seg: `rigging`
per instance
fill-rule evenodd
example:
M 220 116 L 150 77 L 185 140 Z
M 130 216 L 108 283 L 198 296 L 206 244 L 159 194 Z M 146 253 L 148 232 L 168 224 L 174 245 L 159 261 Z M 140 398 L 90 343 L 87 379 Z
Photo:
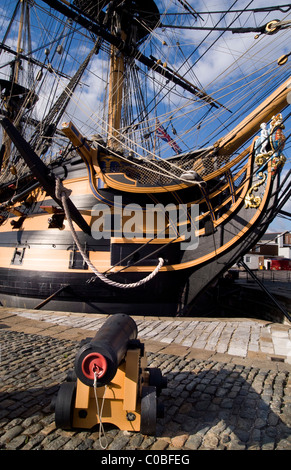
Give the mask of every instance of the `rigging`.
M 246 27 L 232 28 L 228 26 L 226 27 L 210 27 L 202 26 L 204 27 L 194 26 L 186 26 L 166 24 L 161 24 L 161 27 L 167 28 L 189 30 L 215 31 L 220 31 L 236 33 L 249 33 L 251 32 L 265 34 L 273 34 L 280 29 L 285 29 L 291 27 L 291 21 L 281 22 L 277 20 L 273 20 L 265 25 L 258 27 Z
M 289 4 L 284 4 L 284 5 L 256 8 L 249 8 L 237 10 L 231 10 L 232 13 L 249 12 L 258 13 L 262 12 L 266 12 L 279 11 L 283 13 L 287 13 L 291 9 L 291 5 Z M 227 13 L 230 11 L 228 10 L 215 10 L 217 11 L 212 11 L 196 12 L 197 16 L 207 15 L 222 14 Z M 164 14 L 164 17 L 171 16 L 177 16 L 177 13 L 168 12 Z M 192 15 L 192 13 L 188 12 L 182 12 L 178 14 L 180 15 L 178 16 L 185 16 Z
M 181 86 L 185 90 L 201 99 L 208 101 L 210 105 L 216 107 L 217 103 L 213 102 L 212 98 L 203 91 L 191 84 L 185 82 L 185 80 L 178 77 L 151 58 L 146 56 L 139 51 L 136 46 L 132 43 L 129 45 L 122 39 L 118 35 L 114 35 L 106 29 L 73 5 L 68 6 L 60 1 L 56 0 L 44 0 L 44 2 L 73 20 L 88 30 L 100 36 L 118 49 L 125 55 L 135 58 L 135 59 L 177 85 Z M 78 12 L 77 16 L 74 10 Z

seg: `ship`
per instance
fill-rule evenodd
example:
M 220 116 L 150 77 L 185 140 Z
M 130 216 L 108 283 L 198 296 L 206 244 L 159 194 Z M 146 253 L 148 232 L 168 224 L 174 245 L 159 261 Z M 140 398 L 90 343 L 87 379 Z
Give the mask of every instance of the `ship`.
M 282 215 L 291 195 L 288 153 L 288 127 L 290 123 L 291 82 L 289 62 L 290 26 L 290 5 L 266 7 L 233 6 L 223 11 L 197 11 L 194 1 L 90 0 L 21 0 L 14 2 L 14 9 L 3 12 L 0 81 L 1 94 L 0 209 L 0 303 L 5 307 L 91 313 L 163 316 L 191 316 L 201 296 L 253 247 L 277 216 Z

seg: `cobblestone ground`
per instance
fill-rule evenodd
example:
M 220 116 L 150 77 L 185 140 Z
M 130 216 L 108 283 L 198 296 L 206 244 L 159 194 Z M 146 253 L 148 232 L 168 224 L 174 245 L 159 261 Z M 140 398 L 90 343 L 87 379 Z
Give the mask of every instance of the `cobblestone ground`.
M 149 366 L 159 367 L 168 380 L 168 387 L 161 392 L 160 400 L 164 403 L 165 415 L 164 419 L 158 419 L 156 436 L 145 436 L 139 433 L 125 432 L 112 427 L 105 427 L 108 450 L 243 450 L 291 450 L 291 379 L 288 371 L 254 367 L 236 364 L 194 359 L 166 354 L 148 353 Z M 101 450 L 98 430 L 86 431 L 67 431 L 56 429 L 50 404 L 60 385 L 66 378 L 68 370 L 72 368 L 76 352 L 79 344 L 73 341 L 56 339 L 50 337 L 0 330 L 1 345 L 0 378 L 0 448 L 10 450 Z

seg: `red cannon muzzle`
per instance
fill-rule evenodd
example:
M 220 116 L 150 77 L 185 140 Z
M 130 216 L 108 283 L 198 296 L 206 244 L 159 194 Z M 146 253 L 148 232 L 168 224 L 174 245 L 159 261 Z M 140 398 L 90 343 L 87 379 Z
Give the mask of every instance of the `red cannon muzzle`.
M 95 380 L 95 373 L 97 377 L 98 378 L 102 378 L 106 372 L 107 370 L 107 362 L 104 356 L 98 353 L 90 353 L 83 359 L 82 364 L 82 371 L 85 377 L 86 377 L 91 380 Z
M 94 338 L 84 344 L 77 353 L 75 360 L 75 371 L 77 376 L 85 385 L 94 386 L 95 377 L 97 377 L 97 386 L 103 386 L 109 383 L 115 375 L 119 366 L 126 354 L 131 341 L 137 340 L 137 328 L 136 324 L 132 318 L 125 314 L 112 314 L 106 321 L 97 333 Z

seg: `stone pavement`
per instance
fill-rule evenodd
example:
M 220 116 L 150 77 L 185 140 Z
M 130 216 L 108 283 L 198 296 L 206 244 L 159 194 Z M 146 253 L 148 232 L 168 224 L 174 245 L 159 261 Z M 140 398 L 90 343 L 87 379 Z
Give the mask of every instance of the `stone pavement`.
M 144 436 L 140 433 L 127 432 L 106 426 L 107 451 L 121 450 L 172 451 L 213 450 L 291 450 L 291 326 L 250 319 L 166 318 L 133 317 L 137 323 L 140 340 L 145 343 L 149 366 L 159 367 L 168 380 L 168 387 L 162 391 L 160 398 L 165 408 L 165 417 L 157 420 L 157 436 Z M 82 339 L 93 336 L 107 318 L 101 315 L 0 308 L 0 449 L 43 450 L 101 450 L 98 429 L 64 431 L 55 427 L 54 415 L 50 407 L 51 400 L 73 365 L 76 352 Z

